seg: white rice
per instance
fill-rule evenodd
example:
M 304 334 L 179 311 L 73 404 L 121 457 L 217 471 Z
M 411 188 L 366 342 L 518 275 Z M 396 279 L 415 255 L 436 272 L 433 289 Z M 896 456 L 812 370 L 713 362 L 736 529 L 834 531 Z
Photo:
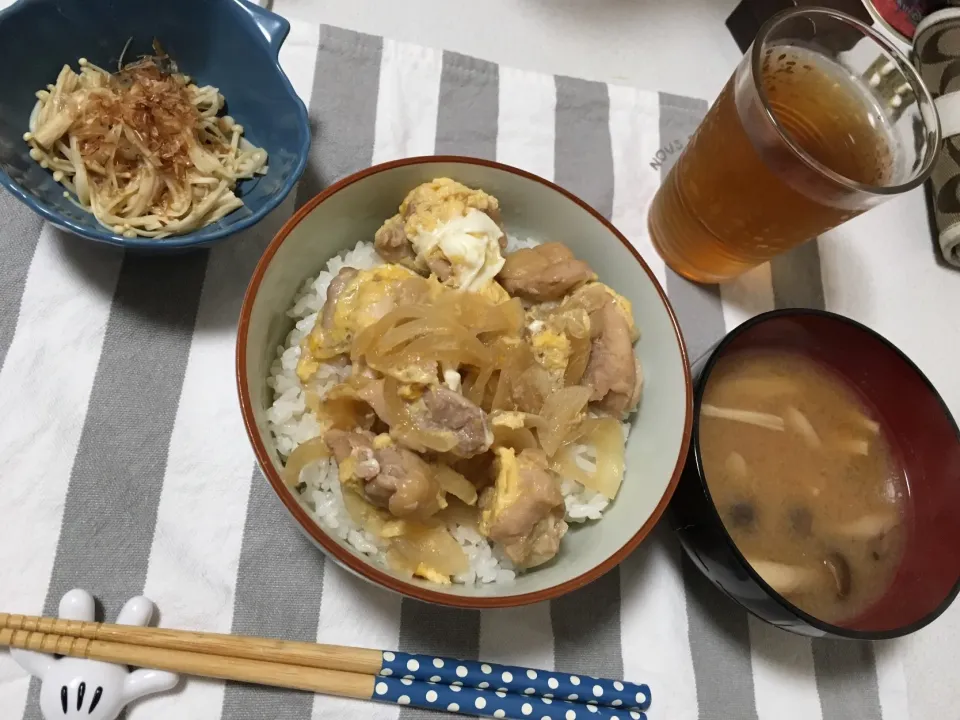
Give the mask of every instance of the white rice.
M 274 401 L 267 413 L 268 425 L 275 438 L 278 451 L 285 459 L 300 444 L 318 436 L 321 430 L 316 418 L 305 406 L 305 390 L 296 373 L 301 341 L 312 329 L 325 301 L 328 284 L 344 266 L 367 269 L 383 264 L 370 242 L 359 242 L 354 248 L 330 260 L 325 270 L 315 278 L 305 282 L 287 315 L 296 323 L 282 346 L 278 346 L 267 383 L 274 392 Z M 301 472 L 297 498 L 313 518 L 324 530 L 355 550 L 386 567 L 385 546 L 382 541 L 356 525 L 347 513 L 343 503 L 336 462 L 329 459 L 308 464 Z M 454 578 L 455 582 L 468 585 L 512 582 L 516 574 L 512 564 L 472 527 L 457 525 L 449 530 L 464 550 L 470 563 L 469 571 Z M 568 478 L 562 478 L 560 487 L 564 497 L 567 523 L 577 523 L 600 519 L 609 502 L 607 498 Z M 322 365 L 310 383 L 310 388 L 321 397 L 350 374 L 350 366 Z M 576 462 L 590 472 L 594 467 L 589 448 L 580 446 Z M 537 245 L 537 241 L 508 238 L 508 252 Z M 624 423 L 625 434 L 630 427 Z

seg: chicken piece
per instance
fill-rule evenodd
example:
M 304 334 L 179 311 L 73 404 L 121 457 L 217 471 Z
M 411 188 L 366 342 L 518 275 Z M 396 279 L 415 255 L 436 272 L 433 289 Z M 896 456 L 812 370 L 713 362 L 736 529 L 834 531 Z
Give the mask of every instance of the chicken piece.
M 575 258 L 573 254 L 565 245 L 555 242 L 550 242 L 531 248 L 522 249 L 508 255 L 498 277 L 499 281 L 510 294 L 535 302 L 559 300 L 572 290 L 588 282 L 596 280 L 596 275 L 587 264 Z
M 370 501 L 388 509 L 395 517 L 409 517 L 426 518 L 438 512 L 444 505 L 440 488 L 431 466 L 415 453 L 392 444 L 374 451 L 380 467 L 379 473 L 368 482 L 365 488 L 365 492 Z
M 394 516 L 400 518 L 414 517 L 422 519 L 433 515 L 444 506 L 441 490 L 431 466 L 414 453 L 394 445 L 388 438 L 363 431 L 351 432 L 330 429 L 324 436 L 324 440 L 334 454 L 339 466 L 341 485 L 355 486 L 369 502 L 378 507 L 386 508 Z
M 642 393 L 644 379 L 642 366 L 640 362 L 639 358 L 635 358 L 635 380 L 634 389 L 625 408 L 619 412 L 624 413 L 628 412 L 638 406 Z
M 494 440 L 485 411 L 445 385 L 424 386 L 416 385 L 406 389 L 415 390 L 416 399 L 407 401 L 407 408 L 424 430 L 450 438 L 453 446 L 450 451 L 455 457 L 466 458 L 486 451 Z M 385 398 L 385 380 L 378 379 L 364 382 L 357 391 L 357 396 L 372 407 L 379 419 L 389 425 L 391 418 Z M 425 448 L 406 442 L 414 449 L 420 451 Z M 398 442 L 405 443 L 401 434 L 394 437 Z
M 335 278 L 328 285 L 325 302 L 320 315 L 315 326 L 328 331 L 334 326 L 334 311 L 339 297 L 346 287 L 351 284 L 359 272 L 353 267 L 343 267 Z M 307 382 L 316 372 L 323 358 L 315 357 L 313 353 L 304 351 L 305 347 L 301 348 L 301 358 L 298 362 L 297 372 L 302 382 Z
M 415 403 L 414 412 L 419 412 L 424 427 L 430 431 L 451 432 L 456 439 L 456 445 L 451 449 L 451 453 L 459 457 L 470 457 L 486 451 L 494 440 L 485 411 L 458 393 L 441 386 L 435 386 L 428 389 L 424 394 L 421 402 Z
M 580 383 L 593 389 L 591 401 L 597 403 L 600 408 L 616 415 L 622 415 L 634 409 L 639 401 L 642 388 L 642 372 L 633 350 L 633 345 L 639 334 L 634 323 L 630 302 L 602 283 L 591 283 L 579 289 L 564 301 L 561 310 L 569 308 L 581 308 L 589 314 L 591 343 L 589 359 Z
M 614 304 L 609 302 L 591 316 L 591 330 L 592 342 L 589 360 L 581 383 L 593 389 L 590 401 L 599 403 L 602 408 L 614 414 L 622 414 L 632 409 L 631 403 L 635 396 L 639 399 L 639 391 L 637 385 L 637 362 L 635 358 L 628 325 Z
M 631 302 L 608 286 L 599 282 L 591 282 L 577 289 L 572 295 L 565 299 L 561 308 L 562 312 L 574 307 L 581 308 L 591 315 L 607 303 L 612 301 L 627 323 L 630 333 L 631 342 L 636 342 L 640 335 L 634 319 Z
M 427 296 L 430 291 L 428 283 L 407 268 L 392 263 L 361 271 L 351 268 L 343 268 L 328 286 L 327 299 L 314 327 L 301 343 L 301 356 L 296 370 L 302 382 L 309 380 L 320 363 L 349 352 L 351 342 L 357 333 L 378 320 L 399 305 L 414 303 Z
M 424 270 L 422 264 L 418 264 L 417 259 L 410 242 L 406 235 L 402 216 L 397 214 L 385 222 L 375 234 L 374 242 L 375 250 L 386 263 L 394 263 L 402 265 L 416 271 Z
M 359 271 L 351 267 L 342 267 L 338 273 L 328 286 L 324 305 L 321 317 L 321 321 L 323 329 L 331 329 L 334 325 L 335 310 L 338 299 L 345 289 L 350 285 L 352 280 L 357 277 Z
M 324 441 L 329 447 L 341 469 L 341 474 L 355 477 L 364 480 L 372 479 L 381 470 L 373 449 L 374 434 L 364 431 L 345 431 L 337 429 L 331 429 L 324 436 Z
M 505 553 L 518 568 L 527 568 L 542 564 L 556 555 L 562 537 L 568 528 L 564 520 L 564 502 L 557 478 L 547 467 L 546 458 L 542 451 L 526 449 L 518 455 L 510 448 L 497 448 L 497 475 L 494 486 L 485 490 L 480 500 L 481 514 L 479 528 L 481 533 L 502 546 Z
M 386 423 L 385 417 L 389 416 L 384 395 L 384 379 L 377 379 L 364 383 L 357 391 L 357 396 L 371 407 L 379 418 Z
M 502 220 L 501 212 L 498 205 L 495 207 L 489 206 L 484 211 L 495 223 L 502 233 L 499 239 L 499 246 L 502 251 L 506 250 L 508 244 L 506 230 Z

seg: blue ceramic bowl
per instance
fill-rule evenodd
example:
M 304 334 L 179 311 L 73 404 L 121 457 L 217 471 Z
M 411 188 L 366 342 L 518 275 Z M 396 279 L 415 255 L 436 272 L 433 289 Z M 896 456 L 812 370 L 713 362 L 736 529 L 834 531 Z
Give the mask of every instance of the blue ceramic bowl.
M 121 247 L 162 252 L 207 246 L 256 223 L 282 201 L 302 174 L 308 155 L 310 133 L 306 109 L 278 64 L 278 51 L 289 30 L 289 22 L 245 0 L 20 0 L 0 14 L 0 67 L 4 68 L 0 98 L 0 183 L 45 219 L 84 238 Z M 54 81 L 64 63 L 76 69 L 81 56 L 105 68 L 116 68 L 120 52 L 131 37 L 128 59 L 150 52 L 154 37 L 197 83 L 217 86 L 226 99 L 228 112 L 244 126 L 246 139 L 270 153 L 268 174 L 239 184 L 237 192 L 246 205 L 216 223 L 194 232 L 159 240 L 123 237 L 108 230 L 63 195 L 63 187 L 52 179 L 52 175 L 29 157 L 29 148 L 22 138 L 36 99 L 34 93 Z

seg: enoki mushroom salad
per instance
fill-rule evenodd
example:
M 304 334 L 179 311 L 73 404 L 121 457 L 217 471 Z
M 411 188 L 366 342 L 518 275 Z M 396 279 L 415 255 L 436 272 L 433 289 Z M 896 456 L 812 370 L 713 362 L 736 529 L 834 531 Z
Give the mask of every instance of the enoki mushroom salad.
M 123 65 L 123 53 L 114 74 L 80 57 L 78 73 L 65 64 L 54 83 L 36 92 L 37 99 L 24 139 L 30 146 L 30 157 L 53 173 L 53 178 L 67 189 L 65 194 L 94 216 L 106 228 L 125 237 L 161 238 L 192 232 L 215 222 L 244 205 L 236 193 L 237 182 L 267 173 L 267 152 L 243 139 L 244 128 L 223 112 L 226 100 L 215 86 L 197 86 L 154 41 L 154 54 Z

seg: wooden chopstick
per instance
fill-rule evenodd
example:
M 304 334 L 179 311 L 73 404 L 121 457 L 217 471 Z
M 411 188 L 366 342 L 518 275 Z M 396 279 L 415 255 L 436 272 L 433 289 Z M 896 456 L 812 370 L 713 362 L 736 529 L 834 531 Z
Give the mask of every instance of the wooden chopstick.
M 372 675 L 378 675 L 382 666 L 382 652 L 378 650 L 295 641 L 160 628 L 132 626 L 0 613 L 0 628 L 8 628 L 149 647 L 288 664 Z
M 375 677 L 371 675 L 219 655 L 168 649 L 23 630 L 4 628 L 0 630 L 0 645 L 41 652 L 227 680 L 275 686 L 369 700 L 374 692 Z
M 538 717 L 554 717 L 554 710 L 565 709 L 558 717 L 568 720 L 586 710 L 592 719 L 640 717 L 650 704 L 650 689 L 645 685 L 534 669 L 388 651 L 274 639 L 90 622 L 0 613 L 0 645 L 223 679 L 285 687 L 356 698 L 415 705 L 436 709 L 445 696 L 451 701 L 443 707 L 472 703 L 470 714 L 511 717 L 511 709 L 526 717 L 525 705 L 537 706 Z M 505 710 L 506 714 L 494 715 L 494 709 Z
M 424 682 L 280 663 L 136 645 L 3 627 L 0 631 L 0 645 L 9 647 L 198 676 L 296 689 L 357 699 L 393 703 L 479 716 L 525 720 L 532 715 L 543 720 L 572 720 L 589 717 L 593 720 L 645 720 L 645 713 L 594 705 L 589 706 L 572 702 Z

